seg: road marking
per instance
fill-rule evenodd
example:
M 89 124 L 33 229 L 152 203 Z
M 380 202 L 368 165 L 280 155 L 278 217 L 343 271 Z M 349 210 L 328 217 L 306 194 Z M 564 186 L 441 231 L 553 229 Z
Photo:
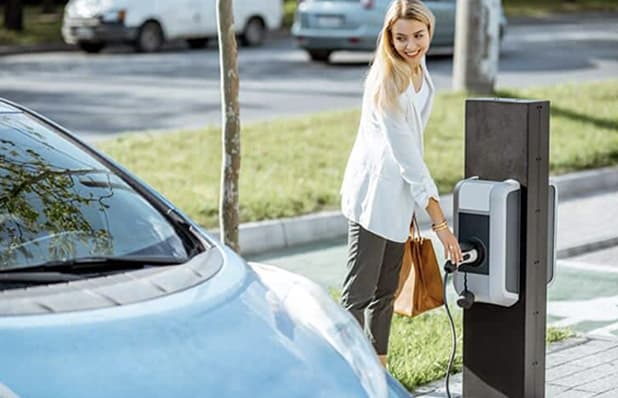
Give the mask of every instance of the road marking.
M 603 265 L 592 264 L 570 260 L 558 260 L 558 268 L 564 267 L 565 268 L 581 270 L 603 273 L 618 274 L 618 267 L 609 266 Z
M 604 327 L 593 330 L 587 333 L 589 334 L 600 335 L 605 336 L 614 337 L 617 335 L 611 332 L 618 331 L 618 322 L 615 323 L 611 324 Z

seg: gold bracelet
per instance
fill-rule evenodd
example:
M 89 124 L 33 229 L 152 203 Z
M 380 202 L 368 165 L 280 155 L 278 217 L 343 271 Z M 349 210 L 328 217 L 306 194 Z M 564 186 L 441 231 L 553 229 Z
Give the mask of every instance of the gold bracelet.
M 448 223 L 445 221 L 444 221 L 437 225 L 434 225 L 430 228 L 434 231 L 432 232 L 438 232 L 443 231 L 446 229 L 448 229 Z
M 448 226 L 447 221 L 448 220 L 443 220 L 443 221 L 437 224 L 432 224 L 432 230 L 434 230 L 434 231 L 439 228 L 441 228 L 445 226 Z
M 441 225 L 435 228 L 432 228 L 434 232 L 437 232 L 445 230 L 449 228 L 447 224 L 442 224 L 444 225 Z

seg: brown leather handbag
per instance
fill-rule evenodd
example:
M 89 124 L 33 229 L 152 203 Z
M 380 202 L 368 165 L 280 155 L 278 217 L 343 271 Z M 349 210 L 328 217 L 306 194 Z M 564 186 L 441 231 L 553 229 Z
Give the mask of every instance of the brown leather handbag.
M 443 283 L 438 263 L 436 258 L 431 239 L 422 237 L 415 217 L 413 217 L 410 234 L 405 246 L 399 278 L 399 283 L 394 304 L 394 310 L 397 314 L 413 317 L 444 304 L 443 289 Z

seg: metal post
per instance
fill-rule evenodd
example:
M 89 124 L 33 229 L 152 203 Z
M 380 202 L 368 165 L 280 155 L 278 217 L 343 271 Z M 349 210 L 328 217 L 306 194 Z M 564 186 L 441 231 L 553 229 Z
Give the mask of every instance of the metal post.
M 549 101 L 475 99 L 466 101 L 465 177 L 478 176 L 482 179 L 501 181 L 512 177 L 521 183 L 521 206 L 520 299 L 514 306 L 508 308 L 476 302 L 470 310 L 464 311 L 464 347 L 463 396 L 467 398 L 517 397 L 545 397 L 545 348 L 548 241 L 549 128 Z

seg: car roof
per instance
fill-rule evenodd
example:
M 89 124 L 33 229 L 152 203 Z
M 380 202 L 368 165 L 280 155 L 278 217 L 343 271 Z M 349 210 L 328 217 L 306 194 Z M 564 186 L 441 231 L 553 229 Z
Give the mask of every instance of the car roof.
M 0 114 L 5 113 L 20 113 L 23 111 L 22 110 L 13 105 L 11 102 L 3 98 L 0 98 Z

